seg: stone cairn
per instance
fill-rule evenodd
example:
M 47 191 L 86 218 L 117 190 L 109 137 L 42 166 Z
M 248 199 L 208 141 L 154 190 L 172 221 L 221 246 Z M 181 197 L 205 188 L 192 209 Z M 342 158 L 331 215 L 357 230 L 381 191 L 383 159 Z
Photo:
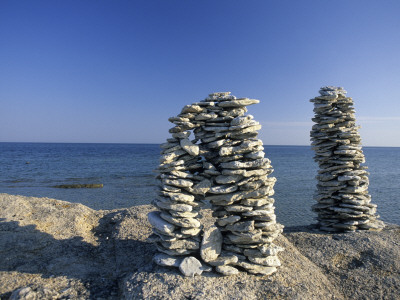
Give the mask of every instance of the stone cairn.
M 352 98 L 346 96 L 346 91 L 339 87 L 328 86 L 320 89 L 320 96 L 310 100 L 314 105 L 315 116 L 312 120 L 316 123 L 312 128 L 311 134 L 312 147 L 315 151 L 314 159 L 319 165 L 319 170 L 316 179 L 318 180 L 317 191 L 313 199 L 319 202 L 312 207 L 317 214 L 318 225 L 321 230 L 328 231 L 352 231 L 360 229 L 369 230 L 381 230 L 384 226 L 382 221 L 377 220 L 376 211 L 376 205 L 371 203 L 371 197 L 368 192 L 369 181 L 367 167 L 361 165 L 365 160 L 362 150 L 360 136 L 358 132 L 359 126 L 355 126 L 355 112 Z
M 284 249 L 272 243 L 282 231 L 284 226 L 276 223 L 272 196 L 274 192 L 273 188 L 276 178 L 267 176 L 273 172 L 269 159 L 264 158 L 263 143 L 257 137 L 261 125 L 250 115 L 245 115 L 248 105 L 259 103 L 259 100 L 244 98 L 238 99 L 227 92 L 210 94 L 208 98 L 184 107 L 179 115 L 168 120 L 176 125 L 168 131 L 173 135 L 163 144 L 157 178 L 160 184 L 159 197 L 152 203 L 159 209 L 147 215 L 154 233 L 151 237 L 160 253 L 153 258 L 158 265 L 178 267 L 185 276 L 199 275 L 204 271 L 210 271 L 215 267 L 216 272 L 226 275 L 238 274 L 241 269 L 253 274 L 271 275 L 281 265 L 277 254 Z M 200 208 L 210 202 L 216 222 L 213 226 L 205 229 L 201 222 Z M 188 138 L 194 132 L 194 140 Z

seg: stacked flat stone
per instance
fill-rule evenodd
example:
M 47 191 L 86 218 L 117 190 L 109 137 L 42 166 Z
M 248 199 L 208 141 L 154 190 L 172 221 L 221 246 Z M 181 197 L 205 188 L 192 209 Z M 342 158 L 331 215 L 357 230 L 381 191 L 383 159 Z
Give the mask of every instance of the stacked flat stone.
M 230 92 L 210 94 L 205 100 L 185 106 L 179 115 L 169 119 L 176 126 L 170 129 L 172 136 L 164 145 L 159 168 L 160 191 L 159 197 L 154 203 L 160 211 L 150 213 L 149 220 L 153 227 L 158 250 L 164 254 L 155 256 L 155 262 L 162 265 L 179 267 L 184 275 L 191 276 L 215 266 L 216 271 L 225 275 L 237 274 L 241 268 L 251 273 L 268 275 L 274 273 L 281 264 L 276 254 L 284 249 L 273 244 L 273 240 L 282 232 L 283 226 L 277 223 L 274 210 L 273 188 L 276 178 L 267 176 L 273 172 L 269 159 L 264 158 L 262 141 L 257 138 L 261 125 L 250 115 L 245 115 L 248 105 L 259 103 L 258 100 L 245 98 L 237 99 Z M 212 204 L 213 214 L 217 220 L 215 225 L 202 232 L 199 216 L 199 210 L 204 199 Z M 189 140 L 190 132 L 194 132 L 194 140 Z M 181 266 L 195 267 L 189 271 Z
M 326 86 L 319 89 L 320 96 L 310 100 L 314 105 L 315 116 L 312 120 L 316 123 L 312 128 L 311 134 L 312 146 L 316 154 L 313 159 L 319 164 L 319 170 L 316 179 L 318 180 L 317 191 L 314 198 L 318 203 L 313 206 L 313 210 L 318 214 L 318 225 L 321 230 L 328 231 L 352 231 L 360 229 L 369 230 L 381 230 L 384 226 L 382 221 L 377 220 L 376 205 L 371 203 L 371 197 L 368 192 L 369 181 L 367 167 L 362 165 L 365 161 L 361 145 L 361 140 L 358 130 L 359 126 L 355 126 L 355 112 L 352 98 L 346 96 L 346 91 L 339 87 Z

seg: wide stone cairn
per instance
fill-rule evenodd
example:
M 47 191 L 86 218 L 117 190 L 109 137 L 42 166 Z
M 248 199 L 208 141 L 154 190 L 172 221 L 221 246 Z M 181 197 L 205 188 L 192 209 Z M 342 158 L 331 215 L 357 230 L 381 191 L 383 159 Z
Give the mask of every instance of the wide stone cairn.
M 148 218 L 154 230 L 152 237 L 160 253 L 153 258 L 156 263 L 163 266 L 176 266 L 186 276 L 200 275 L 204 271 L 211 271 L 214 267 L 217 272 L 226 275 L 237 274 L 241 269 L 254 274 L 271 275 L 281 265 L 277 254 L 284 249 L 272 243 L 282 231 L 284 226 L 276 223 L 272 196 L 274 192 L 273 188 L 276 178 L 267 176 L 273 172 L 270 162 L 264 155 L 262 141 L 256 138 L 261 125 L 250 115 L 246 115 L 248 105 L 259 103 L 259 100 L 244 98 L 237 99 L 228 92 L 211 94 L 204 100 L 185 106 L 177 117 L 168 118 L 175 126 L 168 131 L 173 135 L 161 146 L 162 150 L 158 172 L 160 187 L 158 198 L 152 203 L 160 210 L 149 213 Z M 199 212 L 204 203 L 211 203 L 216 223 L 211 227 L 204 229 Z M 194 132 L 194 140 L 188 138 Z
M 382 221 L 376 219 L 380 216 L 375 215 L 377 206 L 371 203 L 371 197 L 368 192 L 369 181 L 367 167 L 361 165 L 365 160 L 362 150 L 360 136 L 358 132 L 359 126 L 355 126 L 355 112 L 352 98 L 346 96 L 346 91 L 339 87 L 328 86 L 320 89 L 320 96 L 310 100 L 314 105 L 315 116 L 312 120 L 316 123 L 312 128 L 311 134 L 312 146 L 316 154 L 313 159 L 319 164 L 319 170 L 316 179 L 318 180 L 317 192 L 313 198 L 319 202 L 312 207 L 317 214 L 318 225 L 321 230 L 328 231 L 352 231 L 360 229 L 369 230 L 381 230 L 384 226 Z

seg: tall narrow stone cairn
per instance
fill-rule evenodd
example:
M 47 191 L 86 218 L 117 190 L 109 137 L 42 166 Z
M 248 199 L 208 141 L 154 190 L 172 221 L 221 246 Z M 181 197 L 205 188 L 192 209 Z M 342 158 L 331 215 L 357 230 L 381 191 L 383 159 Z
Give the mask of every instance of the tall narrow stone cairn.
M 276 254 L 284 249 L 272 243 L 281 232 L 284 226 L 277 224 L 274 210 L 273 187 L 276 179 L 268 176 L 273 172 L 270 162 L 264 155 L 262 141 L 256 138 L 261 125 L 250 115 L 246 115 L 248 105 L 259 103 L 260 101 L 246 98 L 237 99 L 227 92 L 210 94 L 208 98 L 184 107 L 179 115 L 169 119 L 175 126 L 168 131 L 173 135 L 160 147 L 163 149 L 158 170 L 160 186 L 159 196 L 153 203 L 159 210 L 150 213 L 148 217 L 154 232 L 153 238 L 160 253 L 155 256 L 154 260 L 158 265 L 178 267 L 184 275 L 190 276 L 214 269 L 224 275 L 237 274 L 241 269 L 250 273 L 268 275 L 274 273 L 281 264 Z M 203 229 L 199 212 L 203 203 L 208 201 L 212 204 L 213 214 L 217 221 L 214 226 Z M 189 139 L 192 132 L 195 139 Z
M 376 219 L 380 216 L 375 215 L 377 206 L 371 203 L 371 197 L 368 192 L 369 181 L 367 167 L 361 165 L 365 160 L 360 142 L 361 140 L 358 131 L 359 126 L 355 126 L 355 112 L 352 98 L 346 96 L 346 91 L 339 87 L 328 86 L 320 89 L 320 96 L 310 100 L 314 105 L 315 116 L 312 120 L 316 123 L 312 128 L 311 134 L 312 146 L 316 154 L 313 159 L 319 164 L 319 170 L 316 179 L 318 180 L 317 192 L 313 198 L 319 202 L 312 207 L 317 214 L 318 225 L 321 230 L 328 231 L 352 231 L 360 229 L 369 230 L 381 230 L 384 226 L 382 221 Z

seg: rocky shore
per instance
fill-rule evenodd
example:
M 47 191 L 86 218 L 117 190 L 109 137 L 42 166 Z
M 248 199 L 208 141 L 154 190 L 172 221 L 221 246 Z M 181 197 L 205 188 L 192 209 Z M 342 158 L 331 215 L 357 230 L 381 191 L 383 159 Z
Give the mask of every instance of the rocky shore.
M 146 215 L 155 208 L 149 205 L 139 206 L 118 210 L 96 211 L 80 204 L 51 199 L 15 196 L 0 193 L 0 299 L 222 299 L 398 299 L 400 292 L 400 226 L 389 224 L 380 232 L 369 231 L 342 233 L 324 233 L 309 227 L 286 228 L 283 234 L 274 241 L 286 250 L 281 257 L 282 265 L 279 272 L 270 276 L 250 275 L 244 272 L 231 276 L 223 277 L 211 271 L 192 278 L 182 276 L 177 269 L 161 267 L 151 261 L 157 249 L 147 240 L 152 231 Z M 205 209 L 202 223 L 210 224 L 211 212 Z

